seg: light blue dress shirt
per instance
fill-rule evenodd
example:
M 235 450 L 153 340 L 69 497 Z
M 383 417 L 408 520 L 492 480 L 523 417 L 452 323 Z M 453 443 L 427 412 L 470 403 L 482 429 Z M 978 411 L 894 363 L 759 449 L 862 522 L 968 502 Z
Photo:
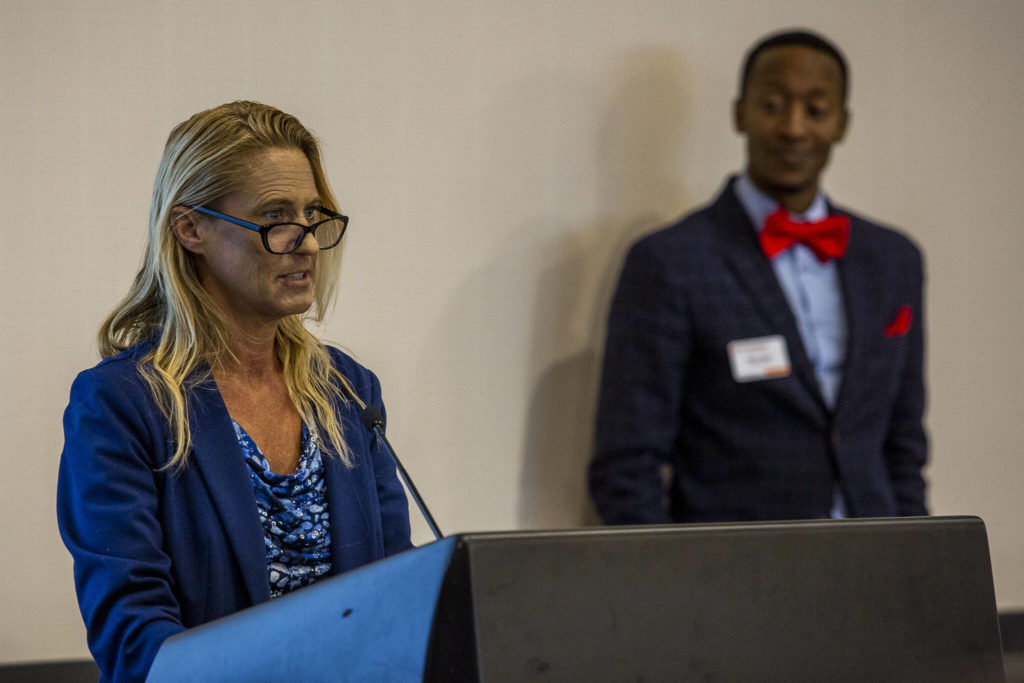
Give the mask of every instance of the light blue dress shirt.
M 825 402 L 830 409 L 834 407 L 841 381 L 847 345 L 848 329 L 838 270 L 835 261 L 821 263 L 810 248 L 798 243 L 772 258 L 771 264 L 797 322 L 802 344 L 813 367 L 815 376 Z M 747 175 L 743 173 L 735 184 L 737 197 L 758 233 L 762 229 L 766 218 L 778 209 L 778 203 L 758 190 Z M 810 222 L 824 219 L 828 214 L 828 206 L 824 194 L 819 191 L 808 210 L 802 214 L 790 216 L 796 222 Z M 846 507 L 837 484 L 832 518 L 846 517 Z

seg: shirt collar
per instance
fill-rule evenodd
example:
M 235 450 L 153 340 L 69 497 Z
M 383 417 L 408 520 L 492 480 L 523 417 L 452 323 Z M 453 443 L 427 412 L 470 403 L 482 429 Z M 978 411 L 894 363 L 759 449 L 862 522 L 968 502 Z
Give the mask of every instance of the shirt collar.
M 779 203 L 766 195 L 757 188 L 746 173 L 739 175 L 734 185 L 735 194 L 755 229 L 759 233 L 763 228 L 765 219 L 777 210 Z M 819 189 L 809 209 L 803 213 L 792 216 L 793 220 L 799 222 L 811 222 L 821 220 L 828 216 L 828 204 L 824 193 Z

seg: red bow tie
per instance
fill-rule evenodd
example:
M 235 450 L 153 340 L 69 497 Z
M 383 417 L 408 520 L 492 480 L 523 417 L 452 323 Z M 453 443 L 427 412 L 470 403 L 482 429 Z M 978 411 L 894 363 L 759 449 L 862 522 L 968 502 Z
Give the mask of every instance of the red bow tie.
M 765 254 L 770 260 L 796 243 L 801 243 L 811 249 L 822 263 L 845 255 L 849 241 L 849 220 L 847 216 L 834 214 L 816 222 L 800 223 L 793 221 L 784 207 L 780 206 L 778 210 L 766 218 L 764 229 L 760 232 L 759 241 Z

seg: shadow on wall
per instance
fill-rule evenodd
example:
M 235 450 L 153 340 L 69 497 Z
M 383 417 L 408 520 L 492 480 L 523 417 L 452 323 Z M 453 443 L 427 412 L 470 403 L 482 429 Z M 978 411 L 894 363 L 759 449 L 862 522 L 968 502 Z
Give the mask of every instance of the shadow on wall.
M 544 250 L 544 261 L 553 264 L 542 273 L 534 310 L 534 333 L 531 347 L 530 376 L 537 378 L 531 394 L 526 420 L 519 490 L 518 520 L 521 528 L 568 528 L 599 523 L 586 491 L 586 470 L 592 451 L 594 418 L 608 305 L 626 250 L 635 239 L 681 214 L 689 205 L 676 162 L 684 153 L 681 141 L 687 118 L 685 74 L 676 52 L 663 49 L 649 49 L 629 55 L 613 84 L 598 132 L 598 168 L 593 169 L 599 190 L 601 221 L 558 240 Z

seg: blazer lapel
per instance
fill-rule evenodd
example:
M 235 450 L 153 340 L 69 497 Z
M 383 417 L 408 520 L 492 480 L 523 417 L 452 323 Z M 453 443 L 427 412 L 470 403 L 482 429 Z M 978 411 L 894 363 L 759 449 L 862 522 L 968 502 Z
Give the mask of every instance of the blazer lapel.
M 878 274 L 883 270 L 877 267 L 877 255 L 871 247 L 863 242 L 863 232 L 856 231 L 856 219 L 851 218 L 851 240 L 846 255 L 837 262 L 848 324 L 848 334 L 842 382 L 836 399 L 836 409 L 856 394 L 858 378 L 863 375 L 859 370 L 873 345 L 869 336 L 873 330 L 881 330 L 885 323 L 879 319 L 886 314 L 879 303 L 885 300 L 884 291 L 885 283 L 880 281 Z
M 207 486 L 233 552 L 236 556 L 246 588 L 253 605 L 271 599 L 266 570 L 266 554 L 262 527 L 248 471 L 228 413 L 214 382 L 211 377 L 194 389 L 190 397 L 190 424 L 192 432 L 193 450 L 191 466 L 197 469 Z
M 826 405 L 814 375 L 813 368 L 802 342 L 794 315 L 769 261 L 761 250 L 755 230 L 732 189 L 734 178 L 712 206 L 713 217 L 718 225 L 726 247 L 726 259 L 740 283 L 747 291 L 751 299 L 770 327 L 783 335 L 787 344 L 792 371 L 819 403 Z
M 358 468 L 370 466 L 368 462 L 357 462 L 354 469 L 347 468 L 335 454 L 324 448 L 323 453 L 328 502 L 332 524 L 330 530 L 331 535 L 332 575 L 338 574 L 366 563 L 370 559 L 364 559 L 369 548 L 371 527 L 365 503 L 359 498 L 355 478 Z M 346 435 L 351 434 L 352 430 L 346 430 Z

